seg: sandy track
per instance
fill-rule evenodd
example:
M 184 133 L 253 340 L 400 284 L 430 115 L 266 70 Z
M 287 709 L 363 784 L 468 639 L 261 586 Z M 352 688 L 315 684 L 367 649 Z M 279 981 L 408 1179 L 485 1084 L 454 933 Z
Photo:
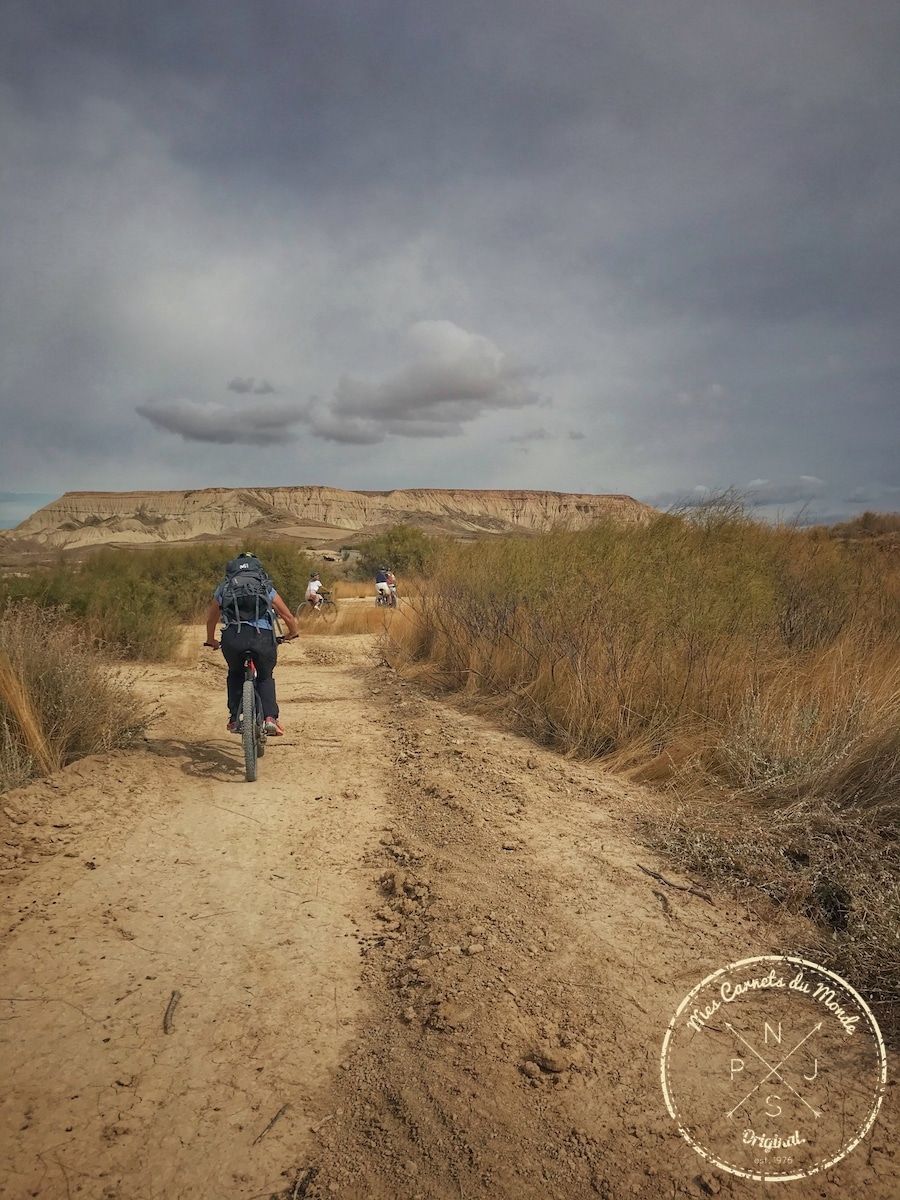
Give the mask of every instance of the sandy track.
M 308 638 L 283 650 L 277 676 L 287 737 L 271 743 L 254 786 L 242 782 L 239 741 L 224 734 L 223 672 L 217 655 L 146 672 L 140 685 L 167 708 L 142 750 L 96 757 L 4 799 L 6 907 L 0 1034 L 4 1068 L 0 1136 L 12 1152 L 0 1171 L 0 1196 L 154 1198 L 345 1197 L 349 1198 L 758 1196 L 773 1189 L 714 1171 L 684 1143 L 665 1110 L 659 1088 L 659 1046 L 671 1014 L 686 991 L 710 969 L 774 947 L 778 936 L 732 906 L 658 886 L 637 863 L 675 875 L 629 837 L 634 796 L 596 768 L 569 762 L 395 681 L 366 638 Z M 826 1176 L 778 1186 L 789 1197 L 895 1196 L 900 1184 L 894 1087 L 868 1142 Z M 181 992 L 168 1034 L 162 1022 L 173 991 Z

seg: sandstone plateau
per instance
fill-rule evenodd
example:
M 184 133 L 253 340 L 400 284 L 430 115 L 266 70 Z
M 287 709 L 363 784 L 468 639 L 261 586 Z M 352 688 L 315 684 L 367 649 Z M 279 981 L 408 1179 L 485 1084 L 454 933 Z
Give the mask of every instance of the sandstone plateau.
M 8 545 L 18 543 L 49 549 L 66 549 L 113 543 L 138 545 L 235 536 L 243 530 L 297 538 L 323 546 L 344 544 L 348 536 L 372 536 L 392 524 L 407 523 L 431 532 L 465 537 L 518 532 L 545 532 L 554 528 L 578 529 L 604 518 L 644 523 L 657 511 L 626 495 L 601 495 L 519 490 L 416 489 L 380 492 L 344 490 L 321 486 L 262 488 L 212 488 L 184 491 L 71 492 L 38 511 L 5 536 Z

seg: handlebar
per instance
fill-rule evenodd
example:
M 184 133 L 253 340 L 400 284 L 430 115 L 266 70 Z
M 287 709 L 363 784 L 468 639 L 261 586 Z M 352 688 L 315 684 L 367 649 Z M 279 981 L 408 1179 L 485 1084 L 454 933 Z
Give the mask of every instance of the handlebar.
M 280 635 L 275 637 L 276 644 L 281 644 L 284 642 L 295 640 L 299 637 L 299 633 L 294 634 Z M 220 643 L 205 641 L 202 645 L 207 648 L 218 649 L 220 648 Z

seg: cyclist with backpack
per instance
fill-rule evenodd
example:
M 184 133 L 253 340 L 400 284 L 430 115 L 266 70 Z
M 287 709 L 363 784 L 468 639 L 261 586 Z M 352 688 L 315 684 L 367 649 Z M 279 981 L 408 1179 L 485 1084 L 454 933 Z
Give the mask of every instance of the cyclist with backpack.
M 224 577 L 216 589 L 207 612 L 207 647 L 221 649 L 228 665 L 227 696 L 229 715 L 227 732 L 240 733 L 238 719 L 244 675 L 245 653 L 251 650 L 257 670 L 257 689 L 265 717 L 266 733 L 271 736 L 282 735 L 284 731 L 280 723 L 273 673 L 277 660 L 276 620 L 283 619 L 288 631 L 284 641 L 297 637 L 296 623 L 292 613 L 275 589 L 273 582 L 255 555 L 244 552 L 227 564 Z M 216 625 L 221 620 L 223 624 L 220 640 L 216 638 Z
M 376 599 L 376 605 L 389 605 L 391 600 L 391 594 L 388 582 L 388 569 L 385 565 L 380 565 L 377 570 L 375 577 Z

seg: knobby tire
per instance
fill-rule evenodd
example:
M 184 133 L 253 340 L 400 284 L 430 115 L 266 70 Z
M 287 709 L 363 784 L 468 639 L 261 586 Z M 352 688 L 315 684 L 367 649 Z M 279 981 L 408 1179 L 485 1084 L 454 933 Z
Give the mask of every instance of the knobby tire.
M 246 775 L 246 781 L 253 782 L 257 780 L 257 765 L 258 753 L 256 703 L 256 690 L 252 680 L 245 680 L 243 684 L 241 709 L 242 729 L 242 738 L 245 761 Z
M 337 604 L 333 601 L 324 604 L 321 610 L 321 616 L 326 623 L 331 624 L 337 619 Z

